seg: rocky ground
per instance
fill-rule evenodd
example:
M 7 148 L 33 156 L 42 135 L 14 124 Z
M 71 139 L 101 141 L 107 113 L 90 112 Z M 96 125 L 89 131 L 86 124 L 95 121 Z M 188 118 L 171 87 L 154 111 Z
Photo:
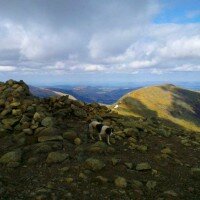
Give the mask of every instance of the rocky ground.
M 112 112 L 107 107 L 96 104 L 86 104 L 82 102 L 70 100 L 66 97 L 54 97 L 47 99 L 39 99 L 31 95 L 27 86 L 23 81 L 19 82 L 11 80 L 0 84 L 0 199 L 12 200 L 23 199 L 34 199 L 38 200 L 49 199 L 57 200 L 64 199 L 146 199 L 154 200 L 177 199 L 200 199 L 200 137 L 198 133 L 185 131 L 179 128 L 167 125 L 158 119 L 142 119 L 120 116 Z M 112 145 L 108 146 L 105 142 L 93 141 L 88 136 L 88 122 L 92 119 L 102 120 L 106 124 L 114 126 L 115 134 L 111 140 Z

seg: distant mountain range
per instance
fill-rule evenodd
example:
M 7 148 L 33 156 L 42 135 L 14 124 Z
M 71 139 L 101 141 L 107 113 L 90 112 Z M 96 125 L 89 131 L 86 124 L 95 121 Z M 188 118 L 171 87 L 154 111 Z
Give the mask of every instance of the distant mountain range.
M 69 94 L 60 92 L 61 91 L 55 91 L 47 88 L 43 88 L 31 86 L 29 85 L 30 92 L 35 96 L 42 98 L 47 98 L 53 96 L 64 96 L 69 95 L 69 98 L 75 100 L 76 100 L 76 98 Z
M 159 86 L 152 86 L 140 88 L 111 88 L 101 87 L 79 86 L 74 87 L 72 86 L 68 86 L 60 88 L 48 87 L 50 88 L 41 88 L 30 86 L 30 90 L 32 94 L 39 97 L 46 98 L 52 96 L 57 96 L 70 95 L 70 99 L 77 99 L 87 103 L 97 102 L 103 104 L 112 105 L 111 108 L 116 111 L 120 114 L 125 115 L 129 115 L 147 117 L 158 117 L 172 122 L 183 127 L 196 131 L 200 131 L 200 94 L 198 91 L 194 91 L 181 88 L 171 84 L 166 84 Z
M 146 87 L 133 91 L 125 95 L 116 102 L 112 107 L 112 108 L 120 114 L 125 115 L 130 115 L 146 117 L 158 117 L 163 119 L 168 120 L 176 124 L 191 130 L 200 131 L 200 96 L 199 92 L 196 92 L 178 87 L 170 84 L 165 85 Z
M 100 87 L 80 86 L 72 87 L 68 86 L 59 88 L 50 87 L 46 88 L 41 88 L 30 86 L 30 92 L 36 96 L 44 98 L 44 97 L 48 97 L 58 95 L 56 96 L 64 95 L 68 94 L 79 100 L 89 103 L 96 102 L 106 104 L 112 104 L 114 103 L 120 98 L 127 93 L 136 89 L 138 89 L 138 87 L 134 88 L 135 87 L 129 88 L 114 88 Z

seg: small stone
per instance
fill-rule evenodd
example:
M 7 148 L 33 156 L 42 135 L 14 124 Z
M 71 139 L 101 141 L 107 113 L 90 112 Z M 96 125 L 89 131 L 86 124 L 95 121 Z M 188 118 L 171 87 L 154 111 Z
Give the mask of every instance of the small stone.
M 53 125 L 53 118 L 51 117 L 46 117 L 42 120 L 41 124 L 46 127 L 52 127 Z
M 137 141 L 135 138 L 131 137 L 127 140 L 131 143 L 136 143 Z
M 111 158 L 111 162 L 114 167 L 117 163 L 119 163 L 120 160 L 115 158 Z
M 68 167 L 64 167 L 60 169 L 59 170 L 63 173 L 64 173 L 68 172 L 70 168 Z
M 58 163 L 62 162 L 68 158 L 68 154 L 59 152 L 51 152 L 50 154 L 49 152 L 46 162 L 50 164 L 53 163 Z
M 92 153 L 102 153 L 106 151 L 107 147 L 107 146 L 103 141 L 99 141 L 91 145 L 88 149 L 89 152 Z
M 63 139 L 63 137 L 61 136 L 56 135 L 54 136 L 42 136 L 38 137 L 38 142 L 54 141 L 62 141 Z
M 67 184 L 69 184 L 73 182 L 74 181 L 73 178 L 69 177 L 67 178 L 66 179 Z
M 89 158 L 85 161 L 85 165 L 86 169 L 88 169 L 94 171 L 98 171 L 105 167 L 105 164 L 101 161 L 97 159 L 93 158 Z
M 63 138 L 68 140 L 73 141 L 77 138 L 77 133 L 75 132 L 70 131 L 68 132 L 63 133 Z
M 28 164 L 32 165 L 37 163 L 39 160 L 37 157 L 32 157 L 30 158 L 29 158 L 27 162 L 28 162 Z
M 40 114 L 37 112 L 36 112 L 33 117 L 33 118 L 36 122 L 40 122 L 42 118 Z
M 13 109 L 12 111 L 12 115 L 17 116 L 21 115 L 22 113 L 20 109 Z
M 14 102 L 9 105 L 13 108 L 16 108 L 22 104 L 19 102 Z
M 138 151 L 145 152 L 147 151 L 148 147 L 144 145 L 138 145 L 136 148 Z
M 154 169 L 152 169 L 152 175 L 158 176 L 156 175 L 158 175 L 158 171 Z
M 32 130 L 29 128 L 25 129 L 23 129 L 23 132 L 28 135 L 32 135 L 33 134 L 33 130 Z
M 128 167 L 126 168 L 132 169 L 133 165 L 132 163 L 126 162 L 127 163 L 123 163 Z
M 148 181 L 146 184 L 147 188 L 150 190 L 152 190 L 156 187 L 157 183 L 156 181 Z
M 76 138 L 74 141 L 74 142 L 76 145 L 80 145 L 81 143 L 81 139 L 80 138 Z
M 181 141 L 181 145 L 182 143 L 183 145 L 189 147 L 187 146 L 191 146 L 190 141 L 189 140 L 185 138 L 186 139 L 182 139 Z
M 87 176 L 83 173 L 82 172 L 79 174 L 79 178 L 83 179 L 87 179 Z
M 4 119 L 3 118 L 2 123 L 7 126 L 12 126 L 16 125 L 19 121 L 19 119 L 15 118 L 12 118 L 8 119 Z
M 170 191 L 165 191 L 164 194 L 174 197 L 177 197 L 178 196 L 177 193 L 172 190 L 168 190 Z
M 108 181 L 108 179 L 102 176 L 97 176 L 96 179 L 98 181 L 101 183 L 107 183 Z
M 137 187 L 138 188 L 143 187 L 143 183 L 137 180 L 133 180 L 132 183 L 131 183 L 133 187 Z
M 141 163 L 137 164 L 136 169 L 136 170 L 141 171 L 146 170 L 150 170 L 151 168 L 150 164 L 146 162 Z
M 120 188 L 126 188 L 127 186 L 127 182 L 125 178 L 121 177 L 117 177 L 114 182 L 115 182 L 115 185 Z
M 161 153 L 166 154 L 171 154 L 172 153 L 171 149 L 167 147 L 167 148 L 162 149 L 161 152 Z
M 50 146 L 46 144 L 42 144 L 42 145 L 38 147 L 35 151 L 36 154 L 44 153 L 48 153 L 48 152 L 52 151 L 52 150 L 51 146 Z

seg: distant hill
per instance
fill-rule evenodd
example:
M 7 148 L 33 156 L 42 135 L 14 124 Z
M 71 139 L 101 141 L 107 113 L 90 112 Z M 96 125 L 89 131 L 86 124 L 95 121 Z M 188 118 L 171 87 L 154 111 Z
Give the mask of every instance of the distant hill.
M 73 96 L 77 99 L 78 99 L 87 103 L 91 103 L 96 102 L 106 104 L 112 104 L 115 102 L 125 94 L 135 89 L 138 89 L 138 86 L 137 88 L 131 87 L 133 88 L 116 88 L 98 87 L 84 86 L 81 86 L 77 87 L 64 87 L 52 88 L 54 87 L 48 88 L 51 91 L 55 91 L 69 94 Z
M 146 87 L 140 89 L 129 93 L 124 96 L 117 101 L 118 102 L 111 107 L 119 113 L 125 115 L 130 115 L 146 117 L 159 117 L 165 119 L 188 129 L 196 131 L 200 131 L 200 93 L 178 87 L 170 84 L 166 84 L 166 85 Z
M 69 99 L 77 100 L 76 99 L 76 98 L 71 95 L 67 94 L 68 93 L 63 93 L 58 91 L 50 90 L 52 89 L 42 88 L 31 86 L 29 85 L 30 92 L 35 96 L 43 98 L 47 98 L 53 96 L 62 96 L 69 95 Z

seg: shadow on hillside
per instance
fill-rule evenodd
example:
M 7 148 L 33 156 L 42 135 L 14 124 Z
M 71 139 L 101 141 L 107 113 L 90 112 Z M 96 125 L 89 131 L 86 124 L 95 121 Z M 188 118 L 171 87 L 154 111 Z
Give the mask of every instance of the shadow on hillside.
M 127 112 L 133 112 L 141 116 L 148 117 L 146 116 L 151 117 L 158 117 L 157 112 L 152 110 L 151 110 L 144 105 L 143 103 L 138 100 L 131 97 L 126 97 L 123 101 L 127 108 Z
M 172 93 L 173 97 L 172 102 L 172 106 L 170 110 L 169 111 L 173 117 L 178 118 L 178 119 L 187 121 L 194 124 L 200 128 L 200 94 L 197 93 L 192 91 L 180 88 L 175 87 L 173 90 L 174 92 Z M 162 87 L 162 89 L 167 90 L 165 87 Z
M 152 110 L 147 107 L 140 101 L 136 99 L 131 97 L 127 97 L 127 98 L 123 100 L 127 108 L 127 113 L 130 113 L 130 117 L 131 116 L 131 112 L 133 112 L 145 118 L 157 118 L 161 120 L 166 125 L 175 128 L 185 130 L 185 127 L 182 126 L 175 123 L 174 122 L 164 118 L 159 117 L 156 111 Z M 185 120 L 189 121 L 187 120 L 185 116 L 185 119 L 183 118 Z

